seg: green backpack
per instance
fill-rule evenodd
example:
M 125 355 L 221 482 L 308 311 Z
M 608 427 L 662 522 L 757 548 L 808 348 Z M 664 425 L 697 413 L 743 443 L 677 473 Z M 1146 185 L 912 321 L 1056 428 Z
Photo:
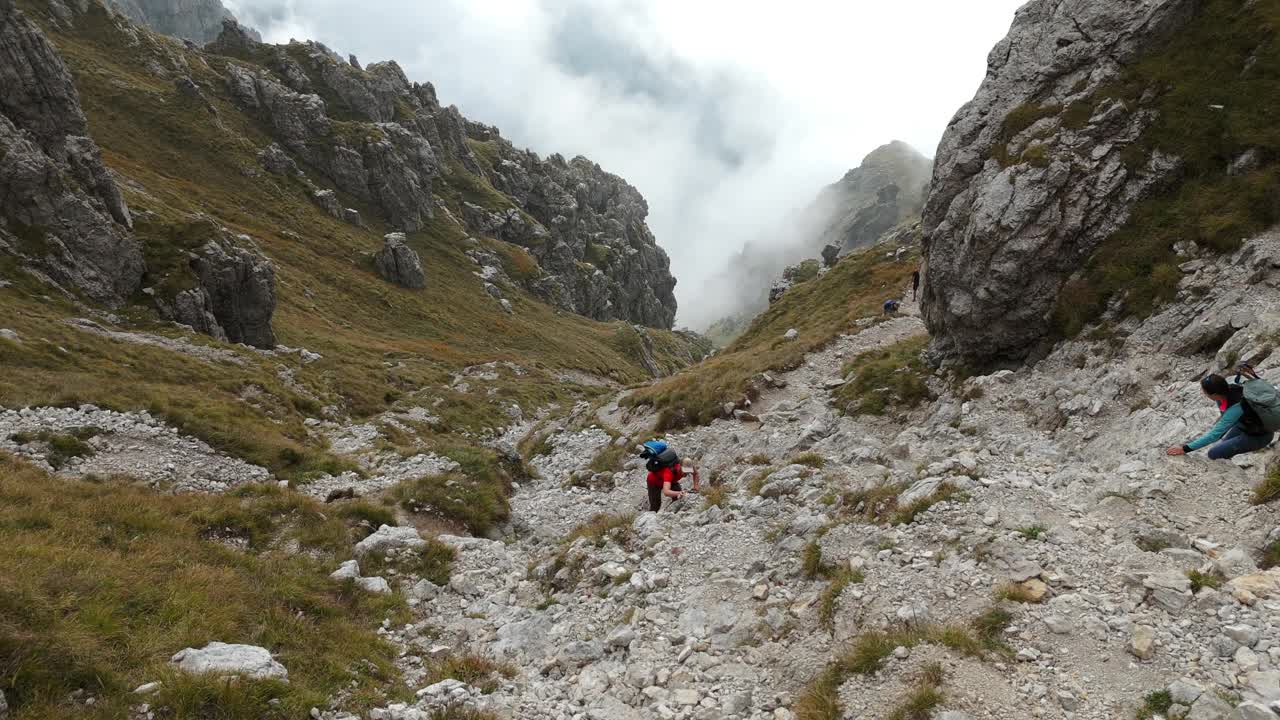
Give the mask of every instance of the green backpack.
M 1240 369 L 1240 373 L 1245 376 L 1243 384 L 1243 398 L 1255 412 L 1268 432 L 1275 432 L 1280 430 L 1280 390 L 1270 383 L 1260 378 L 1252 368 L 1243 364 Z M 1237 380 L 1241 379 L 1239 374 Z

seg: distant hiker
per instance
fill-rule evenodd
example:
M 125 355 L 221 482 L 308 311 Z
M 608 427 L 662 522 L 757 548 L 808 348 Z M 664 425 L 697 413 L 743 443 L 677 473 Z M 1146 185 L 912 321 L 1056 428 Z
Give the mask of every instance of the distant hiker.
M 1208 453 L 1210 459 L 1228 459 L 1236 455 L 1263 449 L 1273 441 L 1275 429 L 1280 429 L 1280 396 L 1275 387 L 1258 377 L 1251 367 L 1242 365 L 1234 383 L 1229 383 L 1222 375 L 1210 374 L 1200 381 L 1202 392 L 1216 404 L 1221 414 L 1216 424 L 1202 436 L 1186 444 L 1167 448 L 1166 453 L 1172 456 L 1183 455 L 1213 444 Z M 1247 379 L 1243 385 L 1238 382 L 1243 374 Z
M 920 271 L 918 269 L 912 272 L 912 299 L 914 303 L 917 298 L 917 293 L 920 281 Z
M 889 316 L 896 315 L 900 305 L 899 301 L 895 299 L 890 299 L 885 301 L 883 308 L 883 314 Z
M 692 474 L 694 493 L 699 489 L 699 479 L 696 470 L 690 472 L 683 469 L 681 460 L 675 450 L 662 441 L 653 440 L 643 444 L 643 448 L 640 457 L 646 460 L 648 498 L 650 511 L 656 512 L 660 511 L 663 497 L 670 497 L 673 501 L 683 498 L 687 492 L 682 488 L 681 481 Z

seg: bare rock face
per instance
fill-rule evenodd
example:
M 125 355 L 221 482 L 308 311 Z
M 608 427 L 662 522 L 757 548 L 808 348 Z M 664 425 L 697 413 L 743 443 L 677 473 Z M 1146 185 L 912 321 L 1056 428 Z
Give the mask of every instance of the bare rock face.
M 419 255 L 406 244 L 406 239 L 404 233 L 390 233 L 384 237 L 384 247 L 374 256 L 375 266 L 379 274 L 388 281 L 406 288 L 420 289 L 425 287 L 426 281 Z
M 161 305 L 162 313 L 177 321 L 218 339 L 268 349 L 276 345 L 271 323 L 276 303 L 274 268 L 268 260 L 250 250 L 224 239 L 208 242 L 193 258 L 190 265 L 198 280 L 197 287 L 178 293 L 171 306 Z
M 958 111 L 940 143 L 930 192 L 922 218 L 926 242 L 922 302 L 924 318 L 934 338 L 931 353 L 937 361 L 952 356 L 980 363 L 1025 356 L 1045 334 L 1060 288 L 1096 248 L 1127 221 L 1135 203 L 1178 169 L 1179 159 L 1157 153 L 1138 167 L 1127 167 L 1122 152 L 1151 125 L 1154 111 L 1114 99 L 1095 99 L 1095 90 L 1118 78 L 1129 63 L 1191 18 L 1195 0 L 1138 0 L 1121 3 L 1101 3 L 1088 0 L 1034 0 L 1019 10 L 1009 34 L 990 52 L 987 76 L 974 99 Z
M 8 0 L 0 0 L 0 232 L 15 238 L 10 243 L 40 271 L 62 285 L 78 288 L 93 300 L 115 306 L 138 289 L 144 267 L 140 246 L 130 236 L 131 217 L 119 190 L 103 164 L 96 144 L 88 137 L 87 125 L 70 73 L 44 35 Z
M 158 32 L 199 43 L 205 43 L 217 37 L 225 20 L 234 18 L 219 0 L 109 0 L 109 4 L 115 7 L 132 21 L 149 27 Z M 256 31 L 246 29 L 246 33 L 255 39 L 261 39 Z
M 438 200 L 432 193 L 433 184 L 448 184 L 457 170 L 485 178 L 498 191 L 482 207 L 476 197 L 462 203 L 460 219 L 470 231 L 525 247 L 543 271 L 524 282 L 528 290 L 561 308 L 599 320 L 621 319 L 649 326 L 670 328 L 677 312 L 669 260 L 645 224 L 648 205 L 634 187 L 585 158 L 541 157 L 510 145 L 496 129 L 466 120 L 455 107 L 442 107 L 431 84 L 411 83 L 395 62 L 374 63 L 362 69 L 315 41 L 286 47 L 259 45 L 236 24 L 228 21 L 218 39 L 207 47 L 210 52 L 265 64 L 265 70 L 228 62 L 225 77 L 232 96 L 241 107 L 263 120 L 279 144 L 261 157 L 265 167 L 281 175 L 294 172 L 288 154 L 320 172 L 338 189 L 370 203 L 403 232 L 421 231 L 431 222 Z M 493 154 L 482 164 L 471 148 L 479 141 Z M 336 123 L 334 117 L 357 120 Z

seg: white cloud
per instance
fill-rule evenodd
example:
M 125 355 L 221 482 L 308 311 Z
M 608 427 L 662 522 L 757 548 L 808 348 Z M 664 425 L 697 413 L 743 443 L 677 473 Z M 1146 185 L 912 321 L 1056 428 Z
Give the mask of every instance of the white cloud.
M 930 156 L 954 110 L 971 98 L 983 76 L 987 51 L 1004 35 L 1021 0 L 984 0 L 966 4 L 946 0 L 731 2 L 720 0 L 372 0 L 357 4 L 335 0 L 238 0 L 232 10 L 274 42 L 310 37 L 367 62 L 395 58 L 413 80 L 434 82 L 442 102 L 457 104 L 472 119 L 498 126 L 506 137 L 539 153 L 584 154 L 636 185 L 650 202 L 650 227 L 671 257 L 683 322 L 702 324 L 718 293 L 705 282 L 746 240 L 757 238 L 884 142 L 900 138 Z

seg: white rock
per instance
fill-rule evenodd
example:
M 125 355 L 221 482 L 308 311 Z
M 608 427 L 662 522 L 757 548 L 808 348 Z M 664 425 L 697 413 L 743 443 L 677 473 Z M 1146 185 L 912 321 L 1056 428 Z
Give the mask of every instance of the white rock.
M 161 682 L 148 682 L 134 689 L 133 693 L 136 694 L 143 695 L 150 694 L 161 688 Z
M 360 571 L 358 561 L 354 560 L 350 560 L 341 564 L 337 570 L 330 574 L 330 578 L 340 581 L 344 581 L 350 579 L 354 580 L 360 578 Z
M 287 669 L 273 659 L 269 651 L 261 647 L 239 644 L 227 644 L 219 642 L 212 642 L 200 649 L 187 648 L 174 655 L 171 660 L 183 671 L 194 674 L 243 675 L 254 678 L 275 678 L 286 680 L 288 675 Z
M 376 532 L 365 538 L 355 545 L 354 551 L 357 556 L 363 556 L 370 553 L 384 553 L 389 550 L 404 548 L 419 549 L 426 547 L 427 543 L 419 534 L 415 528 L 409 527 L 382 525 Z
M 356 584 L 364 590 L 371 593 L 380 594 L 390 594 L 392 591 L 387 579 L 380 577 L 362 577 L 355 580 Z

